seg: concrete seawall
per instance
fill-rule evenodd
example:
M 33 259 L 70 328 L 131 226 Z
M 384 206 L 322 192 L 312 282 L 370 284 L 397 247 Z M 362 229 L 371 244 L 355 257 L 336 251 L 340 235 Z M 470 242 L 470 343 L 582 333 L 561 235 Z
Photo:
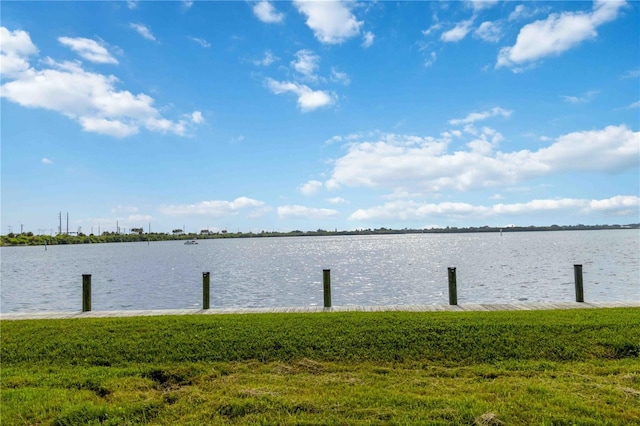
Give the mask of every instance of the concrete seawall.
M 449 305 L 401 305 L 379 306 L 335 306 L 327 309 L 321 306 L 295 307 L 263 308 L 224 308 L 200 309 L 175 309 L 107 311 L 67 312 L 15 313 L 0 313 L 0 320 L 62 319 L 117 317 L 155 316 L 178 315 L 205 315 L 283 313 L 364 312 L 406 311 L 411 312 L 436 312 L 447 311 L 452 312 L 475 311 L 502 311 L 533 310 L 619 308 L 625 307 L 640 308 L 640 301 L 630 302 L 586 302 L 582 303 L 574 302 L 511 304 L 471 304 Z

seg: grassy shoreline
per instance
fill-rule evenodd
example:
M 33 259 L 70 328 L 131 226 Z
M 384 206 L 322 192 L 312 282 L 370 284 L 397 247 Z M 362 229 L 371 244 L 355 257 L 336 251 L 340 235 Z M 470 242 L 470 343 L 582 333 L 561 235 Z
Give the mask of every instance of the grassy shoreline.
M 468 424 L 640 424 L 640 308 L 597 310 L 421 313 L 399 312 L 308 314 L 281 314 L 0 321 L 2 371 L 0 424 Z

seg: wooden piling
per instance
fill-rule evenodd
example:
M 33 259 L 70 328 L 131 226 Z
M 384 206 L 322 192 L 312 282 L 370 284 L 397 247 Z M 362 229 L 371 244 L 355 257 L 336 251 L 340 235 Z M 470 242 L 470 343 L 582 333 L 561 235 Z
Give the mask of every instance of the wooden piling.
M 575 264 L 574 267 L 575 289 L 576 297 L 576 302 L 584 302 L 583 280 L 582 265 L 580 264 Z
M 331 285 L 330 270 L 328 269 L 323 269 L 323 276 L 324 298 L 324 307 L 327 308 L 331 307 Z
M 448 276 L 449 298 L 449 305 L 457 305 L 457 289 L 456 268 L 454 267 L 448 267 Z
M 82 274 L 82 311 L 85 312 L 91 311 L 91 274 Z
M 203 309 L 209 309 L 210 307 L 210 272 L 203 272 Z

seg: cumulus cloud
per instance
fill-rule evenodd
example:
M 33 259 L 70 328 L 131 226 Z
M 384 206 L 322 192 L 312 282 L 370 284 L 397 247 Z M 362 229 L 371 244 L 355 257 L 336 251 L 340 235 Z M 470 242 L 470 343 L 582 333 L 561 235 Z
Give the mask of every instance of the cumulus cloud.
M 314 195 L 322 188 L 323 184 L 321 181 L 313 180 L 312 180 L 303 184 L 299 187 L 299 191 L 304 195 L 306 196 L 310 196 Z
M 341 197 L 331 197 L 333 198 L 328 198 L 326 201 L 332 204 L 348 204 L 348 201 L 345 199 Z
M 365 32 L 363 35 L 363 41 L 362 45 L 364 48 L 368 48 L 372 46 L 374 42 L 375 36 L 373 33 L 369 32 Z
M 484 41 L 491 42 L 497 42 L 500 40 L 502 33 L 502 29 L 501 25 L 497 22 L 485 21 L 478 27 L 474 33 L 474 35 Z
M 331 105 L 335 102 L 335 95 L 321 90 L 313 90 L 305 85 L 293 82 L 281 82 L 268 78 L 265 81 L 268 88 L 275 94 L 294 93 L 298 98 L 298 107 L 304 112 L 312 111 L 319 108 Z
M 201 112 L 199 111 L 194 111 L 190 116 L 192 122 L 196 124 L 200 124 L 205 122 L 205 120 Z
M 62 44 L 69 47 L 76 52 L 83 58 L 94 63 L 111 64 L 117 64 L 118 62 L 108 51 L 106 48 L 94 40 L 80 37 L 76 38 L 66 37 L 59 37 L 58 41 Z
M 320 57 L 310 50 L 306 49 L 303 49 L 296 52 L 295 55 L 296 59 L 291 62 L 291 66 L 302 76 L 306 79 L 312 81 L 317 81 L 319 77 L 315 74 L 319 66 Z
M 565 211 L 578 214 L 601 213 L 605 211 L 611 214 L 619 211 L 640 213 L 640 197 L 634 195 L 630 196 L 619 195 L 607 199 L 595 200 L 565 198 L 557 199 L 538 199 L 523 203 L 506 204 L 502 203 L 487 206 L 458 202 L 420 203 L 413 201 L 399 200 L 386 203 L 382 205 L 366 209 L 358 209 L 348 218 L 352 220 L 363 221 L 380 220 L 424 220 L 438 217 L 462 219 L 475 218 L 487 218 L 499 216 L 513 216 L 553 211 Z
M 508 20 L 511 21 L 517 20 L 524 16 L 527 16 L 528 10 L 526 6 L 522 4 L 520 4 L 515 7 L 513 11 L 509 14 Z
M 255 60 L 253 61 L 254 65 L 261 66 L 265 66 L 265 67 L 269 66 L 280 59 L 271 52 L 270 50 L 266 50 L 262 59 Z
M 306 24 L 313 31 L 315 36 L 321 43 L 330 44 L 340 44 L 353 37 L 358 35 L 363 22 L 357 20 L 348 7 L 350 3 L 339 1 L 317 1 L 295 0 L 293 3 L 300 13 L 307 17 Z
M 30 68 L 28 60 L 29 57 L 38 53 L 38 50 L 32 42 L 28 33 L 22 30 L 11 31 L 4 27 L 0 27 L 0 71 L 3 77 L 13 77 L 22 73 Z
M 457 42 L 465 38 L 470 31 L 473 23 L 473 19 L 474 18 L 457 23 L 455 27 L 447 31 L 442 33 L 440 39 L 444 42 Z
M 161 205 L 158 210 L 163 214 L 170 216 L 198 216 L 223 217 L 236 215 L 243 211 L 250 215 L 254 214 L 258 211 L 264 211 L 265 203 L 261 201 L 245 197 L 239 197 L 232 201 L 217 200 L 209 201 L 203 201 L 193 204 L 171 205 Z
M 162 117 L 159 110 L 154 107 L 154 99 L 145 94 L 133 94 L 129 91 L 116 89 L 120 81 L 114 76 L 85 71 L 80 62 L 58 62 L 48 57 L 41 62 L 46 66 L 41 69 L 31 68 L 28 57 L 38 52 L 26 32 L 11 32 L 1 26 L 0 32 L 3 36 L 2 51 L 3 59 L 2 78 L 9 77 L 10 81 L 5 82 L 0 88 L 0 96 L 10 101 L 29 108 L 42 108 L 58 112 L 78 122 L 85 131 L 103 134 L 122 138 L 138 133 L 140 128 L 163 133 L 186 134 L 190 124 L 196 123 L 202 118 L 197 111 L 188 119 L 174 121 Z M 4 56 L 10 58 L 8 72 L 5 73 Z M 70 44 L 77 43 L 78 39 L 72 39 Z M 3 43 L 6 35 L 8 42 Z
M 597 28 L 601 25 L 616 19 L 620 8 L 625 5 L 626 1 L 617 1 L 595 0 L 591 12 L 567 12 L 550 14 L 545 20 L 539 20 L 524 26 L 519 33 L 515 45 L 508 47 L 504 47 L 500 50 L 495 68 L 509 67 L 516 71 L 521 71 L 523 66 L 529 65 L 549 56 L 557 56 L 587 40 L 597 37 Z
M 467 0 L 467 5 L 468 5 L 475 11 L 479 11 L 481 10 L 490 8 L 495 6 L 498 2 L 498 0 Z
M 345 186 L 358 187 L 384 188 L 395 191 L 402 190 L 420 193 L 437 192 L 445 190 L 464 191 L 480 188 L 497 187 L 514 184 L 524 180 L 567 171 L 600 172 L 618 172 L 638 166 L 640 161 L 640 132 L 634 132 L 622 124 L 621 126 L 609 126 L 604 129 L 570 133 L 559 137 L 550 145 L 535 151 L 525 150 L 506 152 L 494 150 L 502 136 L 491 129 L 483 128 L 479 137 L 468 143 L 466 148 L 448 152 L 447 148 L 452 139 L 444 135 L 439 138 L 396 135 L 383 135 L 376 140 L 351 143 L 345 155 L 335 160 L 330 178 L 325 184 L 329 190 Z
M 136 23 L 130 23 L 130 28 L 131 28 L 135 30 L 144 38 L 148 40 L 155 41 L 156 41 L 156 37 L 152 34 L 151 29 L 146 26 L 142 24 Z
M 53 161 L 51 159 L 44 157 L 46 158 L 42 158 L 41 161 L 43 164 L 48 165 L 53 164 Z
M 277 11 L 270 1 L 260 1 L 253 6 L 253 12 L 256 17 L 261 21 L 265 23 L 280 23 L 284 21 L 285 15 L 282 13 Z
M 338 211 L 332 209 L 314 208 L 298 205 L 285 205 L 277 208 L 278 216 L 282 219 L 302 218 L 307 219 L 329 219 L 338 216 Z
M 462 119 L 455 119 L 449 120 L 449 124 L 452 125 L 471 124 L 477 121 L 484 120 L 493 117 L 500 116 L 506 118 L 510 117 L 512 111 L 508 110 L 499 107 L 495 107 L 490 110 L 485 111 L 481 112 L 475 112 L 471 113 L 466 117 Z

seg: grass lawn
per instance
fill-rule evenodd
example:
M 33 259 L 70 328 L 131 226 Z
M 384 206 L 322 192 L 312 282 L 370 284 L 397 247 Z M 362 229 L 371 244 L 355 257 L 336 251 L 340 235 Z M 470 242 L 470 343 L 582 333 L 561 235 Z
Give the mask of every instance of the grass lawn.
M 137 424 L 170 425 L 183 424 L 460 424 L 496 425 L 563 424 L 623 425 L 640 423 L 640 308 L 545 311 L 411 313 L 407 312 L 228 315 L 11 321 L 0 321 L 1 346 L 0 424 L 110 425 Z

